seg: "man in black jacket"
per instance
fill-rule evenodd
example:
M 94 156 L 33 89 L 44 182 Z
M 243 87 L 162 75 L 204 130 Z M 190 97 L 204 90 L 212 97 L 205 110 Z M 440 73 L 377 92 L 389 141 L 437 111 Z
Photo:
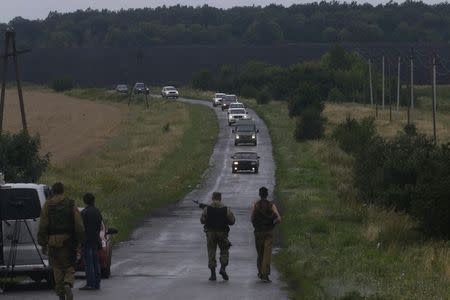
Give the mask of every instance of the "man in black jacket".
M 220 259 L 221 267 L 219 273 L 225 281 L 229 279 L 225 269 L 228 264 L 229 258 L 229 249 L 231 245 L 228 239 L 229 226 L 235 224 L 235 218 L 231 210 L 222 204 L 221 199 L 221 193 L 214 192 L 212 196 L 212 203 L 204 208 L 200 223 L 205 225 L 205 230 L 207 239 L 208 259 L 208 266 L 211 272 L 209 280 L 214 281 L 216 280 L 216 254 L 217 246 L 219 246 L 220 252 Z
M 98 251 L 101 247 L 100 233 L 102 226 L 102 216 L 99 210 L 95 206 L 95 199 L 94 195 L 90 193 L 86 193 L 83 198 L 83 200 L 86 206 L 81 213 L 85 229 L 84 254 L 85 269 L 87 282 L 85 286 L 80 288 L 80 290 L 96 290 L 100 289 L 101 274 L 98 253 Z

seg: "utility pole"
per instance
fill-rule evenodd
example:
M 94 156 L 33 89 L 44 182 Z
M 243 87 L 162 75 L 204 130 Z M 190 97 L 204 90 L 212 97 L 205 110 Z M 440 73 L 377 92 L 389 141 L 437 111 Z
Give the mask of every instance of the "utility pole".
M 396 111 L 399 112 L 400 103 L 400 99 L 401 81 L 401 58 L 399 55 L 398 59 L 397 74 L 397 102 Z
M 0 102 L 0 133 L 2 132 L 3 128 L 4 105 L 5 101 L 5 94 L 7 75 L 7 71 L 8 57 L 12 56 L 15 70 L 17 88 L 18 92 L 21 115 L 23 130 L 27 132 L 27 126 L 26 117 L 23 98 L 22 89 L 18 64 L 17 56 L 24 53 L 31 51 L 28 50 L 17 51 L 15 38 L 16 34 L 13 28 L 7 28 L 5 35 L 5 51 L 2 56 L 3 60 L 2 80 Z M 12 49 L 12 53 L 9 52 L 11 43 Z
M 370 102 L 373 107 L 374 102 L 373 99 L 373 91 L 372 74 L 372 64 L 371 59 L 370 57 L 368 61 L 369 71 L 369 82 L 370 98 Z
M 383 54 L 382 59 L 382 110 L 386 109 L 385 108 L 385 57 Z
M 437 100 L 436 95 L 436 54 L 434 54 L 433 60 L 432 73 L 433 87 L 432 85 L 433 92 L 432 90 L 433 95 L 432 96 L 433 116 L 433 133 L 434 141 L 435 145 L 437 142 L 436 123 Z
M 389 108 L 389 119 L 391 123 L 392 121 L 392 87 L 391 72 L 390 68 L 389 59 L 388 62 L 388 80 L 388 84 L 387 88 L 388 90 Z
M 414 68 L 413 55 L 414 51 L 412 47 L 411 51 L 410 60 L 410 90 L 411 88 L 410 95 L 410 110 L 411 108 L 410 114 L 410 118 L 414 119 Z

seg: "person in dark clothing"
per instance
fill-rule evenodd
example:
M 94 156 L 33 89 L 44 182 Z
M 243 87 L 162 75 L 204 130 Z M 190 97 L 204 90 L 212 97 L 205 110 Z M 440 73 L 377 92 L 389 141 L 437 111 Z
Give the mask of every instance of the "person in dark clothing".
M 276 224 L 281 223 L 281 217 L 275 204 L 268 200 L 268 189 L 265 187 L 261 187 L 259 191 L 260 200 L 256 202 L 253 208 L 251 216 L 251 220 L 254 227 L 255 243 L 257 254 L 257 261 L 258 277 L 265 282 L 271 282 L 269 278 L 272 252 L 273 236 L 273 230 Z
M 235 218 L 230 209 L 222 204 L 221 199 L 221 193 L 214 192 L 212 196 L 212 203 L 205 208 L 201 217 L 201 224 L 205 224 L 204 229 L 206 233 L 208 254 L 208 266 L 211 272 L 209 280 L 212 281 L 216 281 L 216 268 L 217 264 L 216 257 L 217 245 L 220 250 L 220 259 L 221 267 L 219 273 L 225 281 L 229 279 L 226 269 L 229 261 L 229 251 L 231 244 L 228 239 L 229 227 L 235 223 Z
M 86 206 L 81 213 L 85 229 L 84 254 L 85 269 L 87 282 L 85 286 L 81 287 L 80 290 L 96 290 L 100 289 L 101 274 L 98 251 L 101 247 L 100 233 L 102 225 L 102 216 L 98 208 L 95 207 L 95 199 L 94 195 L 90 193 L 86 193 L 83 198 L 83 200 Z

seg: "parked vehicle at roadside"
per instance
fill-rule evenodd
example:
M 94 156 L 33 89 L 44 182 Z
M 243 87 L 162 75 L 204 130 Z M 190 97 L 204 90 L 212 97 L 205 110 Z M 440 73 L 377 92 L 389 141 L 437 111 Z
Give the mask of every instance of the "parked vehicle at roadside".
M 255 122 L 252 120 L 238 120 L 235 124 L 235 126 L 232 132 L 234 133 L 234 142 L 235 146 L 237 146 L 241 144 L 250 144 L 256 146 L 257 144 L 257 133 L 259 133 L 259 131 L 256 127 Z
M 248 171 L 256 173 L 260 172 L 259 171 L 259 160 L 260 158 L 256 152 L 238 152 L 231 156 L 232 160 L 232 166 L 231 164 L 232 172 L 232 173 L 236 173 L 240 171 Z
M 124 84 L 119 84 L 117 85 L 115 90 L 119 93 L 128 94 L 129 90 L 128 85 Z
M 164 98 L 173 98 L 177 99 L 179 96 L 179 92 L 175 87 L 171 86 L 164 86 L 161 92 L 161 96 Z
M 222 111 L 227 110 L 228 110 L 230 104 L 238 102 L 238 99 L 236 95 L 232 94 L 228 94 L 228 95 L 223 96 L 221 102 Z
M 228 109 L 228 125 L 230 126 L 236 122 L 238 120 L 248 119 L 249 118 L 248 113 L 245 109 L 239 108 Z
M 215 94 L 212 99 L 212 103 L 213 107 L 221 106 L 223 97 L 227 94 L 224 93 L 215 93 Z
M 148 89 L 143 82 L 137 82 L 134 86 L 133 90 L 134 94 L 145 94 L 147 89 Z
M 6 183 L 0 185 L 0 216 L 1 220 L 0 233 L 0 278 L 4 276 L 26 276 L 37 282 L 45 279 L 51 286 L 53 283 L 53 275 L 48 258 L 37 244 L 37 236 L 39 225 L 41 209 L 47 199 L 50 195 L 50 188 L 42 184 L 18 183 Z M 11 267 L 13 262 L 14 268 Z

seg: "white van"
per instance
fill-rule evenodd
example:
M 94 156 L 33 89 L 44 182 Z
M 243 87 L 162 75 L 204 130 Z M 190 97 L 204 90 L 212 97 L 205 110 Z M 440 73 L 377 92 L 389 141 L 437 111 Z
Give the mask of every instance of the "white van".
M 7 275 L 22 276 L 27 276 L 36 281 L 46 280 L 52 285 L 51 267 L 49 266 L 48 257 L 43 254 L 37 242 L 37 236 L 41 209 L 47 199 L 50 195 L 50 190 L 48 186 L 40 184 L 17 183 L 11 184 L 7 183 L 0 185 L 0 217 L 1 221 L 0 232 L 0 278 Z M 13 243 L 14 239 L 18 243 Z

